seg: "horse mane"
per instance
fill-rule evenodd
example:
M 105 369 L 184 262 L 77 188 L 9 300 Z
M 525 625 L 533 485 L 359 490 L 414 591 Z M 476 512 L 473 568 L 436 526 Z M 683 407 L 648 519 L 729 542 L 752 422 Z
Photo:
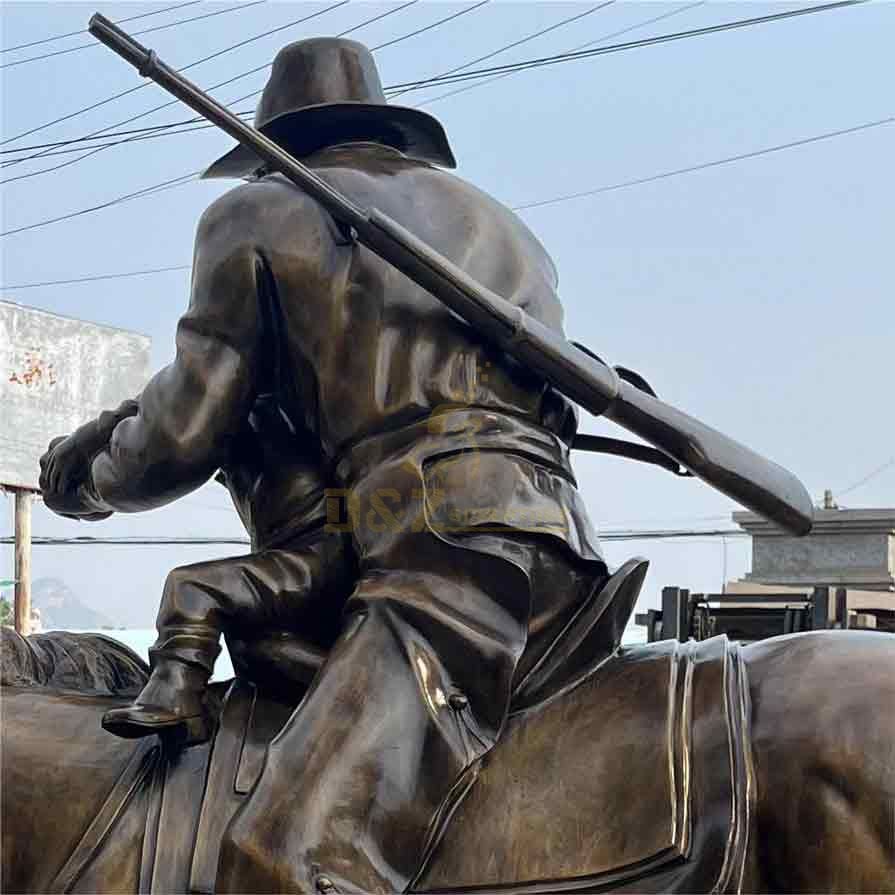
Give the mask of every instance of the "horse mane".
M 0 687 L 29 687 L 66 690 L 108 696 L 132 696 L 139 692 L 148 679 L 149 669 L 146 663 L 128 647 L 110 637 L 94 634 L 56 631 L 23 637 L 10 627 L 0 627 Z

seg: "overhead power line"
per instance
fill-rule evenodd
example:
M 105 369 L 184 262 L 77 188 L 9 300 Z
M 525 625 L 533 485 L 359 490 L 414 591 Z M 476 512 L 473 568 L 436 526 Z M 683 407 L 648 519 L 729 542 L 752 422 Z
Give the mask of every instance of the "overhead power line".
M 459 11 L 447 16 L 421 28 L 385 42 L 371 48 L 371 52 L 375 52 L 381 50 L 437 28 L 446 23 L 471 12 L 487 4 L 491 0 L 480 0 L 482 1 L 470 6 L 465 7 Z
M 248 538 L 229 536 L 189 537 L 156 536 L 100 537 L 89 536 L 77 537 L 52 536 L 36 536 L 31 539 L 34 546 L 187 546 L 226 545 L 243 546 L 251 544 Z M 740 529 L 724 529 L 710 530 L 688 529 L 666 530 L 623 530 L 599 532 L 599 538 L 604 541 L 654 540 L 700 538 L 746 538 L 751 535 Z M 13 536 L 2 536 L 0 540 L 0 544 L 14 544 Z
M 107 133 L 95 134 L 58 141 L 15 148 L 0 149 L 0 154 L 20 153 L 43 149 L 52 149 L 100 139 L 165 130 L 203 121 L 201 116 L 164 124 Z M 447 22 L 487 4 L 491 0 L 481 0 L 481 2 L 472 5 L 428 25 L 371 48 L 373 52 L 386 48 L 433 29 Z M 216 86 L 223 86 L 250 75 L 271 67 L 271 63 L 265 63 Z M 342 36 L 389 14 L 400 11 L 401 7 L 360 23 L 342 34 Z M 208 124 L 201 124 L 202 129 L 215 126 Z M 24 161 L 28 159 L 18 159 L 14 161 Z
M 573 22 L 581 19 L 615 3 L 615 0 L 606 0 L 589 9 L 563 19 L 550 26 L 534 32 L 512 42 L 501 46 L 488 53 L 441 73 L 440 78 L 470 68 L 474 65 L 492 58 L 504 52 L 524 44 Z M 399 96 L 406 91 L 399 91 L 393 94 L 391 98 Z
M 115 20 L 115 24 L 120 25 L 131 21 L 161 14 L 201 3 L 203 0 L 189 0 L 187 2 L 137 15 Z M 18 50 L 27 48 L 82 34 L 88 33 L 86 29 L 79 30 L 18 45 L 12 47 L 0 48 L 0 53 L 12 52 Z
M 597 187 L 593 189 L 512 206 L 512 211 L 522 211 L 648 183 L 781 151 L 867 130 L 895 122 L 895 115 L 851 127 L 836 130 L 703 163 L 648 176 Z M 0 237 L 35 229 L 117 204 L 151 192 L 160 187 L 166 188 L 175 181 L 165 181 L 96 206 L 0 233 Z M 199 171 L 176 179 L 179 185 L 191 178 L 197 176 Z
M 696 2 L 688 3 L 678 8 L 642 21 L 571 48 L 565 52 L 574 52 L 614 38 L 676 15 L 699 6 L 704 5 L 707 0 L 696 0 Z M 417 107 L 427 106 L 444 99 L 476 89 L 517 74 L 517 72 L 507 72 L 467 86 L 459 88 L 426 100 L 417 104 Z
M 50 150 L 96 140 L 123 136 L 140 135 L 146 139 L 207 129 L 216 126 L 208 123 L 196 124 L 204 120 L 199 116 L 170 123 L 107 133 L 95 136 L 86 136 L 48 143 L 16 148 L 0 149 L 0 155 L 44 149 Z M 707 0 L 697 0 L 671 11 L 642 21 L 572 48 L 567 52 L 573 52 L 652 24 L 705 4 Z M 460 88 L 424 101 L 417 106 L 425 106 L 457 94 L 460 94 L 511 76 L 517 72 L 509 72 L 472 85 Z M 374 52 L 433 28 L 472 9 L 468 8 L 416 31 L 372 48 Z M 484 5 L 490 0 L 484 0 L 473 8 Z M 69 149 L 64 152 L 76 152 L 80 149 Z M 1 168 L 9 163 L 0 163 Z M 191 127 L 180 127 L 186 125 L 195 125 Z M 54 153 L 47 152 L 48 157 Z
M 266 2 L 266 0 L 255 0 L 255 2 L 241 4 L 222 10 L 218 10 L 160 25 L 134 32 L 133 37 L 155 32 L 225 14 L 256 5 L 261 2 Z M 0 68 L 8 68 L 86 49 L 90 49 L 102 46 L 95 40 L 72 47 L 2 64 Z
M 599 47 L 593 50 L 586 51 L 590 56 L 622 51 L 652 44 L 666 42 L 709 33 L 763 23 L 778 18 L 783 18 L 824 11 L 842 6 L 861 4 L 869 0 L 842 0 L 842 2 L 827 4 L 820 6 L 808 7 L 785 13 L 776 14 L 769 16 L 743 20 L 682 32 L 657 36 L 638 41 Z M 462 78 L 471 79 L 489 76 L 496 71 L 503 73 L 505 69 L 512 69 L 505 74 L 565 61 L 575 58 L 588 58 L 577 51 L 574 51 L 542 59 L 525 60 L 505 66 L 468 72 Z M 387 87 L 386 91 L 393 91 L 402 90 L 410 84 L 416 85 L 412 89 L 421 89 L 454 76 L 436 76 L 431 78 L 405 84 L 398 84 Z M 192 123 L 202 122 L 201 116 L 157 126 L 153 129 L 173 128 Z M 618 34 L 625 33 L 633 28 L 664 18 L 690 7 L 685 7 L 627 29 L 622 29 Z M 269 63 L 236 76 L 225 83 L 230 83 L 247 75 L 269 67 Z M 96 133 L 78 138 L 74 138 L 69 141 L 62 141 L 62 145 L 95 138 Z M 129 90 L 101 102 L 107 102 L 147 85 L 144 82 Z M 231 101 L 232 105 L 257 95 L 260 91 L 255 92 Z M 93 106 L 64 117 L 69 118 L 95 107 Z M 0 144 L 1 146 L 18 138 L 11 138 Z M 215 125 L 203 124 L 202 127 L 212 127 Z M 58 119 L 48 125 L 65 119 Z M 434 102 L 438 97 L 427 102 Z M 216 88 L 212 86 L 209 90 Z M 61 144 L 51 144 L 56 146 Z
M 7 289 L 18 290 L 49 286 L 64 285 L 113 279 L 129 278 L 173 271 L 189 270 L 191 266 L 189 264 L 155 268 L 119 273 L 103 274 L 76 278 L 41 282 L 26 284 L 18 284 L 6 286 Z
M 491 0 L 481 0 L 481 1 L 439 20 L 424 28 L 419 29 L 371 48 L 372 53 L 391 45 L 396 44 L 464 15 L 468 14 L 487 4 Z M 358 24 L 334 36 L 344 37 L 386 16 L 402 10 L 407 6 L 412 5 L 417 0 L 412 0 L 412 2 L 373 17 Z M 256 73 L 271 68 L 272 63 L 266 63 L 230 78 L 226 83 L 230 84 Z M 260 95 L 264 89 L 258 89 L 229 101 L 227 105 L 232 106 Z M 193 121 L 203 121 L 202 117 L 198 115 Z M 165 105 L 174 104 L 170 102 Z
M 207 129 L 215 125 L 200 122 L 205 121 L 200 116 L 171 123 L 108 133 L 97 132 L 89 136 L 24 147 L 0 150 L 0 155 L 35 150 L 47 150 L 29 158 L 22 158 L 0 163 L 0 168 L 35 158 L 78 152 L 81 148 L 53 150 L 58 148 L 111 137 L 137 135 L 133 140 L 122 140 L 94 145 L 95 150 L 158 137 Z M 370 48 L 374 52 L 395 45 L 439 26 L 488 4 L 491 0 L 482 0 L 428 25 Z M 342 32 L 338 36 L 344 36 L 378 20 L 416 4 L 420 0 L 412 0 L 401 6 L 366 20 Z M 234 77 L 210 89 L 226 85 L 247 75 L 271 67 L 269 63 Z M 157 107 L 149 112 L 174 104 L 176 100 Z M 175 129 L 181 125 L 194 125 Z
M 334 9 L 347 4 L 351 0 L 337 0 L 339 1 L 323 9 L 277 27 L 252 36 L 192 62 L 177 71 L 183 72 L 258 40 L 313 19 Z M 88 136 L 93 137 L 103 134 L 113 128 L 127 124 L 167 107 L 179 103 L 176 98 L 155 107 L 94 131 Z M 99 152 L 103 148 L 94 148 L 76 158 L 55 166 L 26 174 L 4 179 L 0 184 L 28 178 L 64 168 Z M 230 83 L 234 79 L 229 79 L 207 89 L 212 90 Z M 40 157 L 45 153 L 41 152 L 17 161 L 26 161 Z M 144 81 L 139 87 L 149 86 L 150 81 Z M 256 4 L 267 0 L 254 0 Z M 418 0 L 411 0 L 410 5 Z
M 157 134 L 137 136 L 124 140 L 96 145 L 78 157 L 48 168 L 0 180 L 0 184 L 8 183 L 55 171 L 83 160 L 108 148 L 148 138 Z M 342 0 L 330 6 L 296 21 L 248 39 L 195 62 L 179 71 L 185 70 L 252 41 L 316 17 L 349 2 L 349 0 Z M 431 24 L 372 48 L 373 51 L 396 44 L 438 26 L 487 4 L 490 0 L 481 1 Z M 366 19 L 339 33 L 336 37 L 343 37 L 416 4 L 419 0 L 410 1 Z M 97 139 L 111 128 L 132 122 L 160 110 L 176 104 L 180 101 L 174 98 L 151 109 L 95 131 L 83 139 Z M 211 91 L 230 84 L 247 76 L 271 67 L 271 63 L 266 63 L 207 88 Z M 5 167 L 55 154 L 48 148 L 31 156 L 15 159 L 0 166 Z M 208 128 L 209 124 L 202 124 L 194 128 L 186 128 L 173 133 L 179 133 Z M 199 117 L 180 123 L 201 122 L 203 118 Z M 239 102 L 249 97 L 241 97 L 234 102 Z M 256 91 L 248 96 L 254 96 L 262 91 Z
M 591 9 L 564 19 L 554 25 L 526 36 L 510 44 L 505 45 L 483 56 L 442 73 L 439 77 L 464 69 L 492 57 L 513 47 L 520 45 L 570 22 L 577 20 L 617 1 L 615 0 L 607 0 Z M 471 7 L 466 8 L 431 25 L 403 37 L 372 48 L 374 52 L 406 38 L 414 36 L 467 13 L 485 5 L 490 0 L 483 1 Z M 257 90 L 238 98 L 231 103 L 234 104 L 254 98 L 260 94 L 262 90 Z M 385 88 L 390 91 L 388 99 L 393 99 L 407 91 L 402 89 L 394 93 L 394 88 Z
M 860 479 L 843 490 L 835 492 L 834 496 L 840 498 L 858 489 L 868 483 L 890 467 L 895 466 L 895 455 L 893 457 Z
M 129 138 L 94 144 L 93 148 L 97 150 L 115 147 L 136 142 L 141 142 L 162 137 L 206 129 L 199 124 L 167 132 L 145 133 L 137 137 Z M 41 154 L 40 158 L 51 158 L 56 156 L 67 155 L 82 151 L 83 147 L 65 149 L 49 150 Z M 0 162 L 0 169 L 15 165 L 16 160 Z M 24 178 L 10 178 L 14 180 Z
M 685 174 L 712 168 L 833 138 L 866 130 L 895 122 L 895 115 L 852 127 L 828 132 L 797 140 L 723 158 L 691 166 L 676 169 L 648 176 L 606 185 L 589 190 L 527 203 L 513 207 L 514 211 L 528 210 L 622 189 Z
M 151 82 L 143 81 L 130 88 L 68 114 L 32 128 L 0 142 L 0 146 L 16 141 L 31 134 L 45 129 L 56 124 L 84 114 L 110 102 L 114 101 L 145 87 Z M 237 7 L 233 7 L 228 11 L 235 11 L 248 8 L 268 1 L 266 0 L 252 0 L 252 2 L 243 4 Z M 186 68 L 199 64 L 200 60 L 187 66 Z
M 80 152 L 82 147 L 75 149 L 61 149 L 57 152 L 51 151 L 57 147 L 115 136 L 134 134 L 130 139 L 122 140 L 94 145 L 91 151 L 74 160 L 75 162 L 93 155 L 95 150 L 106 149 L 128 143 L 140 142 L 166 136 L 189 133 L 200 130 L 205 130 L 216 125 L 196 123 L 205 120 L 199 116 L 180 121 L 112 133 L 95 132 L 89 136 L 28 147 L 30 149 L 45 149 L 45 152 L 40 152 L 33 156 L 0 163 L 0 168 L 2 168 L 35 158 L 46 158 L 56 155 L 66 155 L 73 152 Z M 486 5 L 491 0 L 479 0 L 481 1 L 430 24 L 370 48 L 372 52 L 393 46 L 432 29 Z M 420 0 L 411 0 L 403 5 L 379 14 L 339 33 L 336 37 L 344 37 L 370 24 L 416 4 Z M 209 88 L 211 90 L 230 84 L 248 75 L 271 67 L 270 63 L 266 63 Z M 48 168 L 18 177 L 12 177 L 8 180 L 18 180 L 56 170 L 64 165 L 58 165 L 54 168 Z M 146 115 L 172 105 L 179 100 L 173 100 L 142 114 Z M 260 90 L 241 97 L 233 102 L 239 102 L 257 95 Z M 0 154 L 24 151 L 13 149 L 1 149 Z M 173 129 L 178 125 L 192 125 L 192 126 Z M 129 121 L 132 121 L 143 116 L 137 115 Z
M 613 4 L 617 0 L 605 0 L 605 2 L 524 37 L 444 73 L 448 74 L 464 69 L 507 50 L 516 47 Z M 156 131 L 169 125 L 161 125 L 151 129 L 133 129 L 138 135 L 128 139 L 94 145 L 89 152 L 70 162 L 0 181 L 0 184 L 51 172 L 86 158 L 101 150 L 170 134 L 166 132 L 144 133 L 148 130 Z M 370 51 L 375 52 L 402 42 L 439 26 L 488 4 L 491 0 L 481 0 L 475 4 L 413 31 L 372 47 Z M 75 140 L 40 145 L 28 148 L 44 150 L 32 156 L 0 163 L 0 168 L 14 165 L 21 161 L 67 154 L 80 151 L 79 149 L 62 149 L 57 152 L 51 151 L 56 147 L 64 146 L 76 142 L 100 139 L 103 131 L 96 131 L 93 135 Z M 337 35 L 341 37 L 377 20 L 418 2 L 418 0 L 412 0 L 402 6 L 376 16 Z M 271 66 L 266 64 L 208 88 L 212 90 Z M 214 126 L 207 124 L 173 130 L 173 134 L 190 132 Z M 132 121 L 165 107 L 175 104 L 178 100 L 174 100 L 127 120 Z M 257 95 L 262 91 L 254 91 L 232 102 L 237 103 Z M 193 118 L 180 123 L 186 124 L 202 120 Z M 17 152 L 13 149 L 0 151 L 4 153 Z
M 0 184 L 12 182 L 55 171 L 83 160 L 107 148 L 148 138 L 153 135 L 137 136 L 124 140 L 96 145 L 78 157 L 48 168 L 0 180 Z M 487 4 L 490 0 L 481 1 L 428 25 L 374 47 L 372 52 L 396 44 L 471 12 Z M 248 39 L 240 43 L 190 64 L 184 70 L 244 44 L 316 17 L 350 1 L 341 0 L 334 4 L 299 20 Z M 337 34 L 336 37 L 343 37 L 416 4 L 419 0 L 410 1 L 366 19 Z M 172 99 L 156 107 L 95 131 L 83 139 L 95 139 L 112 128 L 127 124 L 167 107 L 177 104 L 178 100 Z M 206 89 L 211 91 L 230 84 L 247 76 L 271 67 L 271 63 L 267 63 L 234 76 Z M 5 167 L 54 154 L 48 148 L 31 156 L 15 159 L 0 166 Z M 209 124 L 200 124 L 194 128 L 186 128 L 173 133 L 179 133 L 208 128 Z M 258 94 L 260 90 L 234 100 L 235 104 Z M 180 123 L 202 122 L 203 118 L 197 117 Z
M 201 172 L 197 171 L 149 186 L 102 203 L 60 216 L 46 220 L 40 223 L 0 233 L 1 237 L 70 219 L 111 207 L 133 199 L 163 191 L 182 184 L 197 177 Z
M 188 124 L 195 122 L 197 117 L 181 120 L 181 121 L 105 133 L 100 136 L 88 136 L 73 138 L 41 144 L 33 144 L 29 146 L 4 149 L 0 149 L 0 155 L 24 152 L 40 149 L 53 149 L 74 144 L 135 134 L 142 134 L 155 131 L 162 131 L 166 129 Z
M 120 136 L 137 135 L 134 140 L 123 140 L 94 145 L 95 150 L 158 137 L 207 129 L 215 125 L 195 123 L 205 121 L 200 116 L 176 122 L 110 133 L 99 132 L 83 137 L 23 147 L 0 150 L 0 155 L 36 150 L 48 150 L 27 158 L 20 158 L 0 163 L 0 168 L 36 158 L 77 152 L 81 149 L 61 149 L 58 153 L 51 150 L 85 142 Z M 488 4 L 490 0 L 481 1 L 418 29 L 385 42 L 371 48 L 373 52 L 395 45 L 439 26 Z M 378 20 L 419 2 L 419 0 L 412 0 L 408 3 L 364 21 L 343 32 L 339 36 L 344 36 Z M 209 89 L 215 89 L 272 66 L 268 63 L 236 76 Z M 173 104 L 175 100 L 155 108 L 144 115 Z M 182 125 L 196 125 L 174 129 Z
M 435 83 L 449 84 L 510 71 L 516 71 L 590 58 L 611 53 L 738 29 L 831 10 L 865 4 L 870 0 L 838 0 L 834 2 L 779 13 L 739 20 L 663 35 L 659 35 L 634 41 L 570 53 L 565 53 L 462 73 L 439 76 L 393 85 L 390 90 L 419 89 Z

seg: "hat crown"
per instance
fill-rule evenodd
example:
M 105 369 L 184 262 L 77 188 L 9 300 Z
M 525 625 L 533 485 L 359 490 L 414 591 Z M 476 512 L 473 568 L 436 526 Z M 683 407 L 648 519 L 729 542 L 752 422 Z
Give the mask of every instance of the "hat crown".
M 259 128 L 278 117 L 307 107 L 335 103 L 351 103 L 386 104 L 386 99 L 372 53 L 362 44 L 347 39 L 321 37 L 298 41 L 284 47 L 275 58 L 270 76 L 256 109 L 255 124 Z
M 324 147 L 357 140 L 371 141 L 395 148 L 409 158 L 453 169 L 456 163 L 443 127 L 434 117 L 421 110 L 388 103 L 371 51 L 362 44 L 342 38 L 317 37 L 290 43 L 278 53 L 255 112 L 255 127 L 297 158 L 306 158 Z M 252 149 L 240 143 L 204 171 L 203 177 L 251 177 L 264 167 L 261 159 Z

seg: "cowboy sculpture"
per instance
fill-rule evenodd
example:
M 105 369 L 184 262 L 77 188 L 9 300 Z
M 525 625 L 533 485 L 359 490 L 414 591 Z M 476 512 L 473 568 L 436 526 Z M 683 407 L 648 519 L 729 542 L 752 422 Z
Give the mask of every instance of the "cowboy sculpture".
M 88 518 L 149 509 L 185 496 L 222 468 L 255 541 L 252 556 L 176 569 L 166 584 L 149 682 L 133 704 L 106 713 L 106 729 L 128 738 L 163 732 L 188 744 L 206 736 L 201 699 L 223 634 L 244 640 L 287 629 L 325 658 L 299 708 L 269 750 L 264 771 L 224 842 L 219 891 L 403 891 L 412 883 L 440 820 L 450 815 L 465 772 L 496 744 L 504 725 L 511 693 L 607 573 L 569 466 L 569 448 L 577 425 L 573 406 L 541 378 L 482 340 L 427 292 L 363 247 L 315 201 L 240 145 L 209 168 L 205 176 L 248 180 L 211 205 L 198 225 L 190 306 L 178 325 L 176 360 L 154 377 L 98 447 L 80 447 L 77 434 L 53 445 L 43 461 L 47 504 L 62 513 Z M 279 53 L 257 109 L 256 126 L 339 191 L 387 212 L 477 280 L 558 334 L 563 327 L 554 266 L 540 243 L 517 217 L 491 197 L 446 171 L 456 164 L 442 127 L 426 112 L 387 104 L 370 51 L 344 39 L 313 39 L 290 44 Z M 347 510 L 324 524 L 323 486 L 344 497 Z

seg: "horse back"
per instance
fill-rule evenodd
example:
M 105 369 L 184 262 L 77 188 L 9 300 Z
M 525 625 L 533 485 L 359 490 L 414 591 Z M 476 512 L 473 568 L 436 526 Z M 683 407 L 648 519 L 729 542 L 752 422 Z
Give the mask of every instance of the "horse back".
M 132 764 L 141 747 L 106 733 L 100 723 L 104 711 L 125 701 L 104 695 L 4 686 L 0 695 L 2 702 L 2 876 L 4 892 L 68 892 L 77 880 L 69 879 L 72 857 L 84 851 L 86 837 L 93 835 L 98 850 L 104 843 L 101 814 L 104 805 L 116 809 L 106 819 L 111 825 L 123 815 L 123 799 L 115 792 L 118 782 L 133 777 Z M 124 825 L 115 824 L 115 854 L 106 855 L 108 891 L 136 891 L 131 882 L 136 876 L 140 849 L 132 847 L 140 831 L 132 829 L 131 819 L 140 817 L 139 805 Z
M 415 889 L 419 891 L 465 891 L 556 892 L 573 891 L 664 892 L 736 890 L 741 881 L 748 844 L 750 804 L 754 800 L 748 734 L 748 690 L 737 648 L 721 637 L 697 644 L 672 641 L 624 650 L 572 689 L 512 717 L 498 745 L 471 775 L 465 794 Z

